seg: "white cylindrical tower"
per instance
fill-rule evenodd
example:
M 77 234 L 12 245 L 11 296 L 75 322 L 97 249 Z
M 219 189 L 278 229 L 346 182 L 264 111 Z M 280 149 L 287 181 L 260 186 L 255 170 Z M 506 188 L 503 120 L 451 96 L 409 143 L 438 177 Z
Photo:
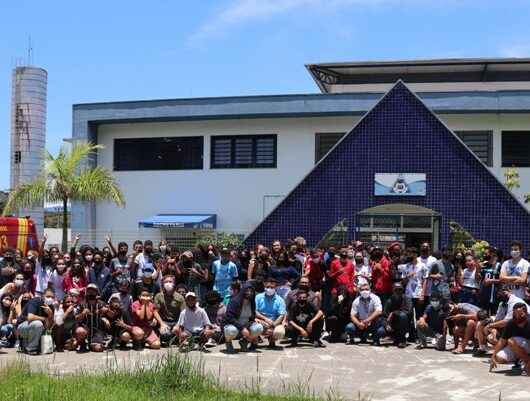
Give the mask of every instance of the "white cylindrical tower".
M 11 133 L 11 172 L 10 183 L 12 188 L 22 183 L 30 182 L 40 175 L 44 166 L 46 123 L 47 85 L 47 71 L 41 68 L 29 66 L 23 66 L 14 68 L 12 76 Z M 36 224 L 39 235 L 43 234 L 44 213 L 43 204 L 32 208 L 19 210 L 17 216 L 30 216 Z

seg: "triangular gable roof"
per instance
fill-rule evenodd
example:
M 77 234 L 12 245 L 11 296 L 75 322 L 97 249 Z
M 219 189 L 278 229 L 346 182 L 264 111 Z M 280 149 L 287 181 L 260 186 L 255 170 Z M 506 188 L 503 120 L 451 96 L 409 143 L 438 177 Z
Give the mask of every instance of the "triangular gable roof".
M 398 81 L 313 168 L 286 197 L 256 228 L 246 239 L 246 243 L 268 242 L 275 238 L 286 239 L 298 235 L 307 236 L 309 243 L 315 243 L 340 219 L 349 218 L 351 236 L 355 235 L 352 227 L 355 223 L 350 212 L 359 213 L 359 207 L 370 207 L 401 200 L 377 198 L 366 192 L 366 182 L 361 191 L 366 194 L 369 202 L 358 199 L 347 202 L 339 199 L 335 202 L 329 200 L 334 194 L 327 189 L 325 181 L 318 183 L 319 179 L 332 179 L 328 184 L 340 184 L 340 180 L 336 180 L 330 170 L 343 175 L 345 186 L 353 190 L 351 183 L 359 173 L 343 168 L 352 167 L 359 168 L 359 172 L 363 173 L 365 181 L 367 172 L 373 177 L 374 173 L 390 172 L 399 173 L 425 172 L 431 168 L 427 165 L 419 172 L 417 163 L 410 163 L 411 171 L 399 156 L 399 147 L 404 152 L 412 153 L 422 151 L 403 131 L 404 126 L 411 126 L 411 135 L 426 142 L 432 142 L 432 138 L 421 135 L 436 132 L 438 143 L 426 144 L 428 157 L 437 158 L 437 151 L 442 159 L 460 164 L 459 172 L 464 175 L 468 167 L 475 180 L 487 180 L 492 190 L 500 197 L 497 201 L 508 202 L 508 210 L 530 224 L 530 216 L 521 202 L 513 196 L 456 134 L 452 131 L 402 81 Z M 448 203 L 443 199 L 435 200 L 429 194 L 424 198 L 407 198 L 406 202 L 435 209 L 441 203 Z M 399 143 L 393 143 L 389 149 L 382 149 L 380 133 L 387 130 L 389 143 L 394 139 L 392 129 L 400 132 Z M 459 221 L 465 228 L 474 231 L 461 220 L 469 220 L 456 213 L 445 213 L 446 217 Z M 321 192 L 320 198 L 312 196 L 301 197 L 310 187 Z M 400 159 L 395 167 L 398 171 L 382 171 L 391 168 L 393 163 L 385 165 L 383 161 L 388 156 L 392 161 Z M 352 159 L 364 161 L 373 168 L 367 171 Z M 339 191 L 335 193 L 355 197 L 356 191 Z M 446 153 L 444 144 L 450 147 L 457 156 Z M 448 238 L 448 230 L 442 227 L 442 240 Z M 373 157 L 381 159 L 382 163 L 371 163 Z M 474 233 L 477 238 L 488 239 L 481 237 L 480 229 Z M 455 199 L 452 207 L 459 208 L 459 202 Z M 368 154 L 363 155 L 358 149 L 364 149 Z M 467 188 L 471 191 L 482 188 Z M 516 230 L 515 235 L 519 234 L 522 230 Z M 432 149 L 429 145 L 433 145 L 438 149 Z M 473 182 L 466 178 L 462 181 Z M 450 191 L 452 186 L 448 186 L 447 191 Z

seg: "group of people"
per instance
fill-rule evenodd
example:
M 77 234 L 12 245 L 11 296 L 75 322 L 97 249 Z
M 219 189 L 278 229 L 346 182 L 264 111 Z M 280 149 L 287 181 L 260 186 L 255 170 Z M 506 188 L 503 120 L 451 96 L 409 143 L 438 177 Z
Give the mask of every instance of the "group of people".
M 432 252 L 429 243 L 405 248 L 398 241 L 384 248 L 356 241 L 344 246 L 308 249 L 304 238 L 298 237 L 285 244 L 275 240 L 269 248 L 261 244 L 252 249 L 217 248 L 213 245 L 203 245 L 181 252 L 162 241 L 155 247 L 152 241 L 135 241 L 131 250 L 125 241 L 115 245 L 109 236 L 103 249 L 78 244 L 78 235 L 70 251 L 62 253 L 57 247 L 47 248 L 45 236 L 38 250 L 29 250 L 25 256 L 19 249 L 5 249 L 0 260 L 0 347 L 16 347 L 30 355 L 39 354 L 42 335 L 51 335 L 56 351 L 100 352 L 112 348 L 157 349 L 162 346 L 197 347 L 204 350 L 223 343 L 227 353 L 235 352 L 234 341 L 238 342 L 240 352 L 254 351 L 259 345 L 276 348 L 281 341 L 294 347 L 306 341 L 316 347 L 326 347 L 324 342 L 367 343 L 377 346 L 383 341 L 404 349 L 410 343 L 421 349 L 431 345 L 442 352 L 450 342 L 454 344 L 453 353 L 462 354 L 471 346 L 476 356 L 491 353 L 490 366 L 513 363 L 520 365 L 522 373 L 530 373 L 529 262 L 522 257 L 523 245 L 515 240 L 511 245 L 509 256 L 505 258 L 500 250 L 490 246 L 480 252 L 462 249 Z

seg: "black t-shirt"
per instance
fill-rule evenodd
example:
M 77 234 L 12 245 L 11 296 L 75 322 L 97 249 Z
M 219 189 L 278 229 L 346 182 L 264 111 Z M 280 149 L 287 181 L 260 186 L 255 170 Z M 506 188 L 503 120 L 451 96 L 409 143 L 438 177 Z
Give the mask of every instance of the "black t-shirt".
M 443 312 L 441 307 L 435 309 L 432 305 L 428 305 L 426 308 L 424 313 L 427 317 L 426 321 L 429 327 L 438 333 L 443 333 L 443 323 L 445 318 L 445 314 Z
M 513 337 L 522 337 L 526 339 L 530 339 L 530 322 L 528 319 L 522 327 L 517 325 L 514 320 L 510 320 L 505 327 L 501 337 L 506 340 Z
M 45 305 L 43 299 L 39 297 L 37 297 L 29 300 L 24 306 L 21 313 L 18 323 L 21 323 L 27 320 L 28 315 L 31 314 L 42 317 L 48 317 L 43 307 Z
M 289 320 L 295 323 L 300 326 L 305 327 L 309 322 L 315 316 L 318 311 L 313 305 L 309 302 L 302 306 L 297 301 L 289 306 L 288 315 Z

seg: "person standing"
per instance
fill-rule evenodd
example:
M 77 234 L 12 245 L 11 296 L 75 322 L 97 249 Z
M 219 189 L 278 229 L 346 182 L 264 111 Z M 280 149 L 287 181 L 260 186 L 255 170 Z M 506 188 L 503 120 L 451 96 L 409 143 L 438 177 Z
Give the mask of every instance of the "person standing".
M 382 249 L 377 247 L 371 251 L 370 256 L 372 272 L 372 285 L 373 291 L 380 299 L 382 303 L 385 303 L 392 293 L 392 282 L 390 261 L 385 257 Z
M 504 262 L 501 267 L 500 278 L 500 282 L 510 285 L 512 290 L 512 294 L 524 300 L 525 297 L 525 286 L 527 285 L 528 273 L 530 265 L 528 261 L 522 257 L 522 251 L 523 247 L 521 241 L 512 241 L 510 248 L 510 256 L 512 257 Z
M 501 265 L 498 260 L 498 250 L 493 247 L 488 247 L 484 253 L 483 264 L 481 270 L 480 297 L 480 306 L 487 311 L 491 315 L 495 313 L 497 309 L 496 296 L 497 291 L 500 281 L 499 277 L 500 275 Z
M 348 259 L 348 254 L 346 250 L 340 250 L 339 258 L 332 261 L 328 272 L 328 276 L 331 281 L 331 290 L 332 294 L 336 294 L 338 287 L 345 287 L 351 294 L 355 293 L 354 279 L 355 271 L 351 260 Z
M 238 271 L 236 265 L 230 259 L 230 252 L 228 248 L 222 248 L 220 252 L 220 259 L 214 260 L 212 263 L 212 272 L 214 279 L 213 290 L 218 292 L 223 299 L 228 293 L 231 282 L 238 278 Z

